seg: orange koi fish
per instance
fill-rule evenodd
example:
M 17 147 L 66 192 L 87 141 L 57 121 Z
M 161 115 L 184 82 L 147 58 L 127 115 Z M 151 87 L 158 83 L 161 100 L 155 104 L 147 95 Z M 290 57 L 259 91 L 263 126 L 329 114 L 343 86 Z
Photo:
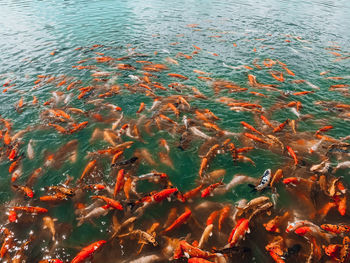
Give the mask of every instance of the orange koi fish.
M 284 81 L 283 73 L 282 72 L 274 71 L 270 71 L 270 73 L 272 76 L 272 77 L 281 82 L 285 82 Z
M 286 147 L 286 148 L 291 157 L 294 159 L 294 165 L 297 165 L 298 164 L 298 160 L 296 155 L 294 151 L 291 147 L 287 146 Z
M 285 125 L 289 123 L 289 119 L 288 119 L 282 123 L 272 131 L 275 133 L 281 131 L 285 126 Z
M 286 70 L 287 73 L 292 76 L 295 76 L 294 72 L 293 72 L 285 66 L 283 66 L 283 69 Z
M 165 199 L 167 198 L 171 195 L 176 192 L 178 192 L 178 189 L 176 188 L 168 188 L 170 189 L 165 189 L 159 192 L 152 195 L 152 200 L 156 202 L 160 202 Z
M 244 137 L 245 136 L 255 141 L 263 143 L 270 145 L 271 145 L 271 144 L 260 138 L 252 134 L 248 133 L 244 133 Z
M 314 91 L 300 91 L 302 92 L 298 92 L 292 93 L 292 95 L 297 96 L 305 95 L 310 94 L 316 92 Z
M 289 217 L 289 213 L 288 211 L 284 213 L 285 214 L 281 216 L 277 216 L 269 221 L 268 223 L 264 224 L 263 225 L 267 231 L 272 232 L 279 233 L 281 232 L 279 228 L 281 224 L 282 223 Z
M 319 134 L 321 132 L 327 131 L 334 128 L 333 126 L 329 125 L 330 126 L 325 126 L 316 131 L 315 135 L 316 134 Z
M 199 175 L 202 179 L 202 175 L 207 166 L 208 162 L 208 159 L 205 157 L 204 157 L 201 162 L 200 168 L 199 171 Z
M 321 227 L 324 230 L 328 232 L 331 232 L 337 234 L 345 233 L 349 233 L 350 231 L 350 225 L 338 225 L 326 224 L 322 224 Z
M 218 228 L 220 232 L 222 228 L 222 225 L 224 221 L 229 215 L 230 210 L 230 206 L 226 206 L 219 211 L 220 214 L 218 222 Z
M 168 227 L 164 230 L 163 229 L 163 233 L 169 232 L 170 231 L 181 225 L 188 220 L 192 213 L 191 210 L 187 209 L 186 210 L 183 214 L 182 214 Z
M 178 78 L 186 80 L 189 78 L 180 74 L 170 73 L 168 73 L 168 76 L 176 78 Z
M 268 97 L 264 94 L 257 92 L 252 91 L 248 93 L 252 94 L 256 96 L 265 97 L 265 98 Z
M 19 190 L 26 194 L 29 198 L 33 198 L 34 194 L 32 190 L 31 188 L 30 190 L 30 188 L 26 186 L 22 186 L 12 185 L 15 189 Z
M 143 102 L 142 101 L 139 107 L 139 108 L 136 113 L 137 113 L 137 114 L 142 112 L 145 108 L 145 103 Z
M 261 120 L 267 125 L 273 129 L 275 129 L 275 128 L 265 116 L 261 115 L 260 116 Z
M 123 210 L 123 206 L 117 201 L 113 199 L 103 196 L 91 196 L 92 199 L 100 199 L 107 203 L 107 205 L 115 209 L 119 210 Z
M 202 198 L 206 197 L 211 194 L 212 191 L 216 188 L 221 185 L 223 185 L 223 183 L 221 182 L 217 182 L 219 183 L 215 183 L 210 185 L 201 192 L 201 196 Z
M 203 185 L 199 185 L 199 186 L 183 194 L 179 194 L 178 197 L 178 199 L 182 202 L 186 202 L 187 200 L 192 198 L 198 194 L 203 187 Z
M 265 59 L 264 62 L 263 62 L 266 67 L 270 68 L 277 63 L 271 59 Z
M 242 218 L 241 218 L 233 229 L 228 239 L 229 246 L 232 247 L 236 245 L 236 244 L 239 240 L 241 238 L 245 235 L 246 232 L 249 232 L 249 223 L 248 219 Z
M 217 211 L 213 211 L 208 217 L 206 223 L 207 226 L 213 224 L 216 219 L 219 215 L 221 210 L 215 210 Z
M 239 122 L 245 127 L 259 134 L 260 135 L 265 136 L 263 134 L 254 128 L 254 127 L 247 123 L 243 121 Z
M 194 68 L 193 72 L 201 75 L 209 75 L 212 73 L 209 73 L 195 69 Z
M 99 241 L 95 242 L 84 248 L 77 254 L 71 262 L 72 263 L 80 263 L 84 261 L 88 258 L 92 256 L 93 253 L 99 249 L 102 245 L 106 243 L 106 241 L 104 240 Z
M 183 240 L 181 242 L 180 240 L 178 247 L 175 249 L 173 257 L 174 259 L 178 259 L 184 256 L 184 253 L 188 254 L 191 257 L 196 257 L 206 259 L 208 258 L 215 257 L 215 254 L 210 253 L 202 250 L 196 247 L 191 245 L 187 242 Z
M 12 209 L 16 211 L 23 211 L 29 213 L 36 214 L 43 213 L 47 213 L 48 211 L 47 209 L 40 207 L 24 206 L 22 207 L 13 207 Z
M 119 171 L 117 175 L 116 182 L 114 190 L 114 197 L 116 197 L 116 196 L 120 191 L 123 187 L 125 182 L 124 171 L 124 169 L 123 169 L 119 170 Z
M 98 161 L 95 160 L 93 160 L 89 162 L 86 166 L 80 178 L 81 181 L 85 176 L 88 173 L 96 166 L 96 162 Z

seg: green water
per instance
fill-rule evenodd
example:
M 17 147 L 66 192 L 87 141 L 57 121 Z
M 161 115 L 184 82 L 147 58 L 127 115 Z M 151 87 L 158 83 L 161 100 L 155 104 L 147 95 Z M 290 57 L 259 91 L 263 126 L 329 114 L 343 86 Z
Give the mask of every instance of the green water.
M 177 59 L 181 65 L 167 64 L 169 71 L 154 74 L 160 77 L 156 80 L 165 86 L 174 81 L 165 73 L 172 72 L 190 77 L 185 81 L 178 81 L 190 86 L 195 86 L 210 99 L 190 101 L 192 107 L 208 108 L 220 118 L 219 127 L 230 132 L 243 132 L 240 122 L 245 121 L 255 124 L 251 113 L 230 111 L 228 107 L 214 100 L 223 96 L 259 103 L 266 109 L 280 101 L 285 104 L 297 99 L 304 105 L 300 114 L 310 114 L 314 117 L 298 124 L 298 131 L 314 131 L 327 124 L 336 127 L 326 134 L 338 138 L 349 135 L 349 120 L 338 118 L 335 112 L 328 112 L 313 103 L 320 100 L 335 101 L 350 104 L 349 94 L 328 90 L 331 84 L 350 84 L 350 79 L 336 81 L 324 79 L 328 76 L 350 76 L 350 59 L 334 62 L 338 57 L 328 52 L 339 52 L 345 57 L 350 55 L 350 1 L 345 1 L 244 1 L 93 1 L 0 1 L 0 82 L 1 86 L 10 79 L 15 86 L 0 94 L 0 114 L 4 119 L 11 120 L 14 133 L 31 125 L 43 124 L 39 114 L 46 109 L 42 104 L 52 96 L 52 91 L 66 91 L 52 83 L 33 89 L 37 75 L 69 76 L 82 81 L 84 86 L 88 86 L 92 79 L 88 71 L 71 68 L 80 60 L 98 56 L 90 51 L 74 49 L 100 44 L 105 46 L 94 51 L 116 58 L 128 55 L 127 48 L 135 48 L 135 52 L 150 55 L 145 58 L 133 58 L 124 62 L 137 66 L 136 60 L 149 60 L 155 63 L 165 63 L 164 59 L 168 57 Z M 87 163 L 86 153 L 108 147 L 105 141 L 88 142 L 95 127 L 108 128 L 109 124 L 94 123 L 91 118 L 76 117 L 77 122 L 89 120 L 89 125 L 81 131 L 72 135 L 60 135 L 53 129 L 36 129 L 25 134 L 21 145 L 23 153 L 30 138 L 35 142 L 35 160 L 23 159 L 23 174 L 16 183 L 24 184 L 33 171 L 44 164 L 44 151 L 53 152 L 70 140 L 78 139 L 78 160 L 73 165 L 67 162 L 58 170 L 46 169 L 34 187 L 36 200 L 32 204 L 49 208 L 50 216 L 58 218 L 68 233 L 67 237 L 52 255 L 68 260 L 82 247 L 94 241 L 108 237 L 110 215 L 94 221 L 96 225 L 85 224 L 77 229 L 73 205 L 70 201 L 53 206 L 40 203 L 37 198 L 45 194 L 43 187 L 63 182 L 68 174 L 78 179 Z M 152 136 L 142 133 L 146 143 L 137 142 L 125 152 L 125 159 L 130 158 L 138 147 L 147 148 L 157 161 L 157 154 L 161 149 L 158 143 L 159 138 L 166 138 L 171 148 L 170 155 L 175 168 L 170 168 L 162 164 L 157 165 L 156 169 L 168 174 L 172 183 L 183 192 L 195 187 L 200 161 L 198 150 L 204 140 L 198 139 L 192 142 L 188 150 L 182 151 L 176 147 L 180 136 L 161 131 Z M 209 84 L 198 79 L 193 69 L 212 73 L 211 78 L 228 80 L 249 89 L 247 74 L 254 74 L 260 83 L 277 84 L 282 91 L 289 92 L 312 90 L 307 84 L 292 84 L 291 80 L 304 79 L 321 88 L 313 94 L 299 97 L 281 97 L 280 93 L 254 90 L 270 96 L 268 100 L 245 93 L 229 93 L 225 90 L 216 96 Z M 210 170 L 226 169 L 225 182 L 229 182 L 234 174 L 241 173 L 258 178 L 268 168 L 275 170 L 291 163 L 287 154 L 272 153 L 265 147 L 246 154 L 256 163 L 255 167 L 248 163 L 234 163 L 228 154 L 218 156 L 210 165 Z M 135 113 L 142 101 L 150 108 L 154 100 L 140 93 L 130 94 L 127 90 L 121 94 L 104 100 L 121 107 L 127 119 L 138 118 Z M 17 203 L 26 204 L 10 187 L 9 163 L 6 158 L 0 165 L 0 201 L 4 210 L 14 198 L 19 198 Z M 276 81 L 262 62 L 267 58 L 280 60 L 294 72 L 295 76 L 284 74 L 286 80 L 282 83 Z M 243 198 L 250 199 L 257 196 L 245 184 L 222 196 L 208 198 L 216 201 L 232 203 Z M 162 204 L 145 215 L 140 226 L 149 227 L 151 220 L 163 220 L 172 204 Z M 73 91 L 74 95 L 69 105 L 86 111 L 90 110 L 106 115 L 83 100 L 76 100 L 77 92 Z M 289 109 L 273 112 L 271 119 L 282 123 L 286 118 L 297 119 Z M 116 82 L 121 86 L 125 83 L 133 83 L 128 74 L 141 75 L 140 64 L 135 72 L 113 71 L 121 73 Z M 112 186 L 116 177 L 110 175 L 109 163 L 105 161 L 101 170 L 103 178 Z M 200 46 L 201 50 L 192 59 L 174 58 L 178 52 L 189 54 L 194 50 L 192 45 Z M 40 224 L 28 223 L 22 230 L 23 240 L 31 230 L 40 232 Z M 41 244 L 37 242 L 31 260 L 48 252 L 39 252 L 42 247 L 49 247 L 47 240 Z M 154 168 L 143 162 L 137 170 L 137 175 L 150 172 Z M 15 105 L 22 96 L 26 104 L 20 113 L 15 110 Z M 250 65 L 254 70 L 242 68 L 234 70 L 223 66 L 223 63 L 233 66 Z M 31 106 L 32 96 L 38 97 L 40 106 Z M 252 64 L 253 59 L 258 59 L 262 69 L 258 70 Z M 157 95 L 165 96 L 176 92 L 157 91 Z M 98 68 L 102 71 L 111 69 L 101 63 Z M 157 190 L 152 186 L 145 185 L 142 190 Z M 107 262 L 121 262 L 121 258 L 114 258 Z M 242 146 L 238 138 L 232 138 L 238 146 Z M 1 224 L 7 224 L 7 218 L 3 215 Z M 333 46 L 339 46 L 339 50 L 326 50 Z M 331 71 L 324 76 L 319 76 L 322 71 Z M 192 90 L 185 90 L 182 95 L 190 94 Z M 195 29 L 187 24 L 199 24 Z M 259 263 L 271 259 L 265 256 Z M 281 200 L 282 204 L 288 204 L 289 200 Z M 172 119 L 176 119 L 174 114 L 168 114 Z M 55 56 L 49 54 L 55 50 Z

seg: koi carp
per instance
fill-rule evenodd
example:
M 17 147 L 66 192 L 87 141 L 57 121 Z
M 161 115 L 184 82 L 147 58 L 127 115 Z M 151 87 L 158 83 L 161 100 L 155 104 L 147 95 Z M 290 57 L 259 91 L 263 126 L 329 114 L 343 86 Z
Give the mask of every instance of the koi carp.
M 72 263 L 79 263 L 84 261 L 91 256 L 101 247 L 107 242 L 105 240 L 101 240 L 96 242 L 95 242 L 82 249 L 73 259 L 71 262 Z

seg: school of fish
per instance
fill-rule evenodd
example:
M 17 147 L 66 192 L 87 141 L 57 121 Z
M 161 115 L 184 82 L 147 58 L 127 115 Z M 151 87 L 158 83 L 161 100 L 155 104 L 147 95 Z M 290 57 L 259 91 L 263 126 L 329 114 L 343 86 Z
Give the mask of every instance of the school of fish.
M 326 118 L 318 120 L 303 110 L 302 99 L 316 95 L 321 88 L 306 80 L 298 79 L 298 74 L 280 58 L 253 59 L 251 64 L 234 66 L 223 63 L 223 67 L 233 70 L 246 70 L 246 78 L 243 85 L 229 80 L 215 77 L 215 73 L 196 67 L 196 56 L 202 53 L 218 58 L 220 54 L 202 49 L 199 43 L 191 43 L 192 53 L 156 51 L 152 54 L 142 54 L 130 45 L 123 48 L 124 56 L 116 57 L 112 55 L 113 48 L 99 44 L 74 49 L 71 54 L 78 59 L 72 70 L 88 79 L 83 81 L 75 76 L 57 75 L 38 75 L 31 91 L 21 95 L 12 110 L 21 115 L 28 107 L 40 108 L 39 120 L 24 128 L 14 120 L 0 116 L 0 161 L 8 167 L 0 175 L 8 178 L 9 186 L 15 195 L 11 200 L 1 205 L 3 212 L 0 218 L 0 262 L 73 262 L 186 262 L 195 263 L 218 262 L 350 262 L 350 212 L 347 205 L 349 196 L 348 185 L 344 179 L 350 172 L 350 136 L 339 138 L 326 134 L 335 128 Z M 172 159 L 173 152 L 195 154 L 200 160 L 191 164 L 197 171 L 195 175 L 182 175 L 194 178 L 191 185 L 186 186 L 174 183 L 174 171 L 182 164 Z M 350 104 L 336 101 L 318 100 L 313 104 L 336 119 L 350 122 Z M 91 237 L 90 242 L 66 248 L 70 233 L 86 224 L 102 231 L 104 239 Z M 328 87 L 330 91 L 339 92 L 345 97 L 349 97 L 350 76 L 334 76 L 327 70 L 318 75 L 336 83 Z M 220 109 L 225 107 L 235 114 L 246 113 L 252 118 L 239 121 L 241 126 L 223 129 Z M 46 149 L 40 149 L 30 135 L 33 131 L 42 131 L 63 141 L 53 151 L 49 142 Z M 284 164 L 278 168 L 261 169 L 254 159 L 254 152 L 261 154 L 266 153 L 265 163 L 269 164 L 271 154 L 283 159 Z M 253 193 L 254 199 L 219 202 L 217 198 L 238 189 Z M 262 171 L 260 178 L 240 173 L 230 174 L 225 171 L 227 166 L 235 167 L 243 164 Z M 75 174 L 62 174 L 60 183 L 54 185 L 44 184 L 51 173 L 67 165 L 74 168 Z M 336 58 L 334 63 L 349 58 L 338 46 L 331 46 L 326 49 Z M 61 206 L 67 214 L 74 216 L 74 222 L 60 222 L 53 212 Z M 7 79 L 2 82 L 2 92 L 13 92 L 18 84 L 15 80 Z M 193 59 L 193 72 L 188 76 L 181 69 L 181 62 Z M 265 71 L 272 83 L 262 84 L 256 76 L 256 71 Z M 131 95 L 137 102 L 124 109 L 117 103 Z M 207 89 L 186 84 L 194 73 Z M 293 117 L 281 120 L 274 116 L 281 110 L 290 110 Z M 89 148 L 82 147 L 79 135 L 89 133 Z M 283 84 L 297 84 L 301 87 L 293 92 L 284 92 Z M 307 120 L 319 127 L 315 130 L 298 129 Z M 44 89 L 50 97 L 44 100 L 34 95 L 34 91 Z M 307 41 L 295 36 L 286 35 L 286 41 Z M 27 164 L 35 161 L 41 164 L 29 172 Z M 281 205 L 281 198 L 290 200 L 289 206 Z M 215 161 L 225 157 L 225 168 Z M 189 30 L 199 30 L 197 24 L 190 24 Z M 156 146 L 150 150 L 147 145 L 156 141 Z M 230 45 L 232 49 L 240 48 L 237 42 Z M 44 241 L 45 249 L 38 249 Z M 59 49 L 49 54 L 54 57 Z M 166 53 L 166 59 L 159 52 Z

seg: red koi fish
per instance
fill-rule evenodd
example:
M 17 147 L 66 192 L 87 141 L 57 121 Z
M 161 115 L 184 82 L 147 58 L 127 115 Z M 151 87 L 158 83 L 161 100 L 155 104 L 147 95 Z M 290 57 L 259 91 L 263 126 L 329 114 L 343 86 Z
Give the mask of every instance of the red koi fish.
M 16 214 L 15 210 L 11 209 L 10 211 L 9 209 L 9 214 L 8 216 L 9 222 L 15 222 L 17 219 L 17 212 Z
M 316 134 L 319 134 L 320 132 L 324 132 L 334 128 L 333 126 L 329 125 L 330 126 L 325 126 L 316 131 L 315 135 Z
M 152 200 L 157 202 L 161 202 L 163 200 L 167 198 L 174 193 L 178 191 L 178 189 L 176 188 L 171 188 L 169 189 L 165 189 L 159 192 L 154 194 L 153 196 L 152 194 Z
M 249 223 L 248 219 L 242 218 L 241 218 L 233 229 L 228 239 L 229 246 L 232 247 L 238 242 L 240 238 L 241 238 L 246 234 L 244 233 L 249 232 Z
M 203 187 L 203 185 L 201 185 L 189 191 L 184 194 L 179 194 L 178 199 L 182 202 L 186 202 L 187 200 L 192 198 L 198 194 Z
M 89 257 L 104 244 L 107 242 L 104 240 L 99 241 L 95 242 L 84 248 L 77 254 L 71 262 L 72 263 L 78 263 L 82 262 Z
M 30 187 L 25 186 L 21 186 L 13 185 L 14 188 L 21 191 L 26 194 L 26 196 L 30 197 L 28 198 L 33 198 L 34 194 L 32 190 L 33 189 L 28 188 Z
M 210 185 L 201 192 L 201 196 L 202 198 L 206 197 L 211 194 L 212 191 L 219 186 L 223 184 L 222 182 L 217 182 L 219 183 L 212 184 Z
M 182 215 L 181 215 L 168 227 L 162 232 L 165 233 L 170 231 L 181 225 L 188 220 L 188 219 L 191 215 L 192 214 L 191 210 L 187 209 L 186 210 Z

